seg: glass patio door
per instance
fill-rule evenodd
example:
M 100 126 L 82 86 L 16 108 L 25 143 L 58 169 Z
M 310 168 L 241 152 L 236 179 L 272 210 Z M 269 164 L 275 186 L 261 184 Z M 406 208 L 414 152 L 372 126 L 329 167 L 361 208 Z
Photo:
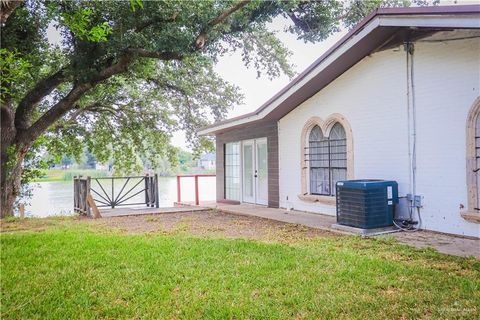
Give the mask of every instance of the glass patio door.
M 243 202 L 255 203 L 255 174 L 254 161 L 255 163 L 254 154 L 254 140 L 243 141 L 243 184 L 242 182 L 243 188 Z
M 267 146 L 267 138 L 255 139 L 255 151 L 256 159 L 255 163 L 256 167 L 255 171 L 256 185 L 256 204 L 268 205 L 268 183 Z
M 243 202 L 266 205 L 268 204 L 268 175 L 267 152 L 267 141 L 265 137 L 260 139 L 248 140 L 242 142 L 243 166 L 243 177 L 242 186 Z

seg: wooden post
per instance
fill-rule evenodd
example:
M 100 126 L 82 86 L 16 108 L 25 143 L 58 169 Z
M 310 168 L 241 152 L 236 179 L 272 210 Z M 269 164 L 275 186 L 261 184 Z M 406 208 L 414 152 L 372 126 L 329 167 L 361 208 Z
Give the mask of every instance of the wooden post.
M 155 174 L 154 177 L 154 186 L 155 204 L 156 208 L 159 208 L 159 193 L 158 182 L 159 184 L 158 178 L 158 174 Z
M 144 177 L 145 193 L 145 203 L 148 208 L 149 206 L 150 201 L 149 192 L 149 176 L 147 173 Z
M 89 192 L 87 196 L 87 201 L 89 209 L 91 208 L 91 211 L 93 211 L 93 216 L 95 219 L 100 218 L 101 218 L 101 215 L 91 194 Z
M 91 216 L 91 212 L 90 207 L 88 204 L 88 201 L 89 197 L 93 199 L 90 194 L 91 181 L 91 177 L 89 176 L 87 176 L 86 183 L 86 192 L 85 207 L 87 216 Z
M 114 183 L 115 181 L 112 177 L 111 181 L 112 179 L 112 188 L 111 186 L 112 195 L 111 200 L 112 198 L 111 203 L 111 207 L 112 209 L 115 208 L 115 203 L 114 201 L 115 197 L 114 192 Z
M 154 181 L 154 176 L 150 176 L 149 179 L 149 199 L 150 207 L 154 207 L 155 199 Z
M 198 182 L 199 176 L 197 175 L 195 175 L 195 203 L 198 207 L 199 203 L 199 186 Z
M 73 187 L 74 197 L 73 196 L 74 200 L 74 212 L 76 212 L 77 208 L 77 176 L 74 176 L 73 179 L 73 185 L 74 183 Z
M 19 216 L 20 220 L 23 220 L 25 216 L 25 206 L 22 202 L 19 206 Z
M 181 176 L 177 175 L 177 203 L 180 204 L 181 202 Z

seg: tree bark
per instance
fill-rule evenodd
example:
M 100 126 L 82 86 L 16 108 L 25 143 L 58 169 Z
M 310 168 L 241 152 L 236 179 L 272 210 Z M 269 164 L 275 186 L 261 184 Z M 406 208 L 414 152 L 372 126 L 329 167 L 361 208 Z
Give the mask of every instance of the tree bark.
M 0 19 L 0 23 L 3 27 L 9 17 L 17 7 L 21 5 L 24 1 L 22 0 L 4 0 L 2 1 L 1 2 Z
M 13 216 L 14 212 L 14 207 L 15 201 L 21 190 L 21 180 L 23 169 L 22 165 L 28 147 L 23 147 L 18 151 L 10 153 L 4 153 L 3 150 L 4 146 L 2 144 L 1 168 L 2 172 L 1 181 L 1 208 L 0 217 L 3 218 L 9 216 Z
M 14 124 L 14 115 L 11 100 L 7 100 L 1 107 L 1 143 L 0 158 L 1 164 L 0 189 L 0 217 L 4 217 L 13 215 L 14 206 L 15 200 L 21 190 L 22 163 L 29 146 L 17 144 L 15 139 L 17 131 Z

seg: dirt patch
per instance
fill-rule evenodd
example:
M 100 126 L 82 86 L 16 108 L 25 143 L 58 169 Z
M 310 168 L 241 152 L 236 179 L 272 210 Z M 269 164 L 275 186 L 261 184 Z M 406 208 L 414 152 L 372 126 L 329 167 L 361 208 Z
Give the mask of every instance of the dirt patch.
M 154 233 L 177 233 L 182 232 L 197 236 L 255 239 L 255 240 L 276 241 L 288 242 L 319 237 L 340 237 L 336 233 L 310 228 L 300 225 L 287 223 L 255 217 L 237 215 L 211 210 L 213 211 L 171 213 L 148 215 L 105 218 L 98 220 L 89 220 L 93 225 L 104 228 L 112 228 L 122 233 L 129 234 Z

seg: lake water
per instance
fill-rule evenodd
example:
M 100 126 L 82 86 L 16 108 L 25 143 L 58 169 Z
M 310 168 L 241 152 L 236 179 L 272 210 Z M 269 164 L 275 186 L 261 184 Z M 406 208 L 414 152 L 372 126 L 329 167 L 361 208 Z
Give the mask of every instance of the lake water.
M 33 195 L 26 207 L 26 216 L 42 217 L 58 215 L 73 215 L 73 181 L 55 181 L 53 182 L 46 182 L 32 183 L 33 191 Z M 177 201 L 177 184 L 176 177 L 159 177 L 159 207 L 172 207 L 174 202 Z M 215 177 L 199 177 L 199 195 L 200 201 L 211 201 L 215 199 L 216 188 Z M 182 201 L 194 201 L 195 197 L 194 190 L 194 178 L 181 178 L 181 189 Z M 125 180 L 116 180 L 114 187 L 115 198 L 123 186 Z M 100 180 L 107 194 L 111 194 L 111 184 L 110 180 Z M 136 202 L 142 202 L 144 198 L 143 192 L 128 200 L 129 203 Z M 106 197 L 102 189 L 94 182 L 92 182 L 92 188 L 96 190 L 100 195 Z M 136 185 L 137 181 L 133 180 L 124 187 L 124 193 Z M 134 188 L 134 189 L 126 198 L 142 188 L 141 184 Z M 103 201 L 100 196 L 92 192 L 94 198 Z

